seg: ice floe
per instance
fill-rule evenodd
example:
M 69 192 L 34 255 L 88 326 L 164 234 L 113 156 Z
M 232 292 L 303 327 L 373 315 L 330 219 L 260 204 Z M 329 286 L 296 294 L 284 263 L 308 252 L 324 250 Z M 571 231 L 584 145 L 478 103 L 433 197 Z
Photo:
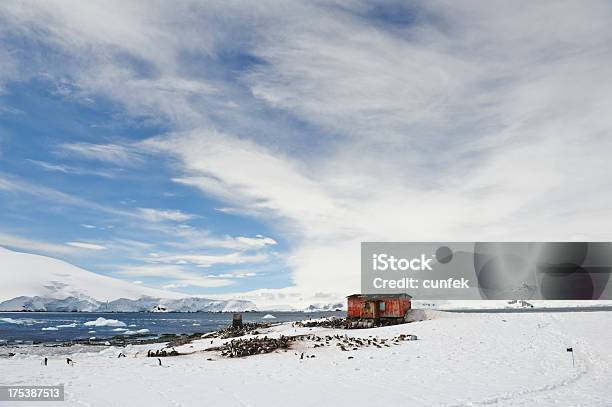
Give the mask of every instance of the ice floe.
M 147 329 L 142 329 L 138 330 L 128 330 L 122 333 L 125 335 L 132 335 L 149 333 L 150 331 Z
M 25 322 L 26 321 L 20 320 L 16 320 L 12 318 L 0 318 L 0 322 L 2 322 L 12 324 L 24 324 Z
M 127 325 L 123 322 L 118 320 L 112 319 L 108 319 L 101 317 L 100 317 L 93 321 L 88 321 L 84 323 L 84 326 L 106 327 L 124 327 Z

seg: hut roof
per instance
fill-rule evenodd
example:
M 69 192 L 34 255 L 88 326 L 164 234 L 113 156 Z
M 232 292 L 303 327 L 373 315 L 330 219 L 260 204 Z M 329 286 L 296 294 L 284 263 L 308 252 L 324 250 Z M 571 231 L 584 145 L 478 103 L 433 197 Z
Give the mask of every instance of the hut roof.
M 395 294 L 353 294 L 346 297 L 349 298 L 360 298 L 366 300 L 374 301 L 377 300 L 381 300 L 395 298 L 412 298 L 412 296 L 411 296 L 406 293 L 399 293 Z

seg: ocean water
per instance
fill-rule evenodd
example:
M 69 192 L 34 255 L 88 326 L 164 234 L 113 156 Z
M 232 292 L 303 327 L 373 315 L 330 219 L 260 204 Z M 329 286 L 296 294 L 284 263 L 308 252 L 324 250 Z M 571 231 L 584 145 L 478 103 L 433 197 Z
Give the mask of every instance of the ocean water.
M 155 337 L 164 334 L 187 334 L 211 331 L 226 327 L 232 323 L 232 313 L 210 313 L 206 312 L 190 313 L 61 313 L 39 312 L 5 312 L 0 314 L 0 344 L 59 343 L 87 339 L 93 337 L 100 339 L 123 335 L 132 335 L 136 333 L 145 333 Z M 242 313 L 244 322 L 281 322 L 333 316 L 345 316 L 344 312 L 270 312 L 276 318 L 272 319 L 263 318 L 269 313 L 261 312 Z M 92 325 L 99 317 L 108 320 L 116 320 L 121 323 L 110 322 L 107 326 Z

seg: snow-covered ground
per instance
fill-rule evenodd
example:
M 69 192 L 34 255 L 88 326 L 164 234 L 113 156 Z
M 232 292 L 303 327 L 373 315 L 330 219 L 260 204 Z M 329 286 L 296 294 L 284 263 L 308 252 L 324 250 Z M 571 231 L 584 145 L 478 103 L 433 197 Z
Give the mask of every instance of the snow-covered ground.
M 162 359 L 163 366 L 158 366 L 157 359 L 144 357 L 147 349 L 159 349 L 163 345 L 133 346 L 121 349 L 109 347 L 95 353 L 83 347 L 55 350 L 62 353 L 51 357 L 47 367 L 41 365 L 41 352 L 49 353 L 50 349 L 30 349 L 28 354 L 0 359 L 1 384 L 46 385 L 65 384 L 67 406 L 186 406 L 201 405 L 224 406 L 363 406 L 381 405 L 442 406 L 501 405 L 612 406 L 612 351 L 612 312 L 539 313 L 523 314 L 456 314 L 431 312 L 433 319 L 404 325 L 363 330 L 336 330 L 320 328 L 294 328 L 290 323 L 278 325 L 266 332 L 267 336 L 304 334 L 391 338 L 402 333 L 417 335 L 418 339 L 383 348 L 365 347 L 345 352 L 334 346 L 314 348 L 314 341 L 297 342 L 292 350 L 237 359 L 226 359 L 203 349 L 220 344 L 222 339 L 200 340 L 176 349 L 194 354 Z M 568 346 L 574 348 L 576 364 L 573 368 Z M 73 367 L 65 363 L 66 352 L 76 362 Z M 128 357 L 116 358 L 123 351 Z

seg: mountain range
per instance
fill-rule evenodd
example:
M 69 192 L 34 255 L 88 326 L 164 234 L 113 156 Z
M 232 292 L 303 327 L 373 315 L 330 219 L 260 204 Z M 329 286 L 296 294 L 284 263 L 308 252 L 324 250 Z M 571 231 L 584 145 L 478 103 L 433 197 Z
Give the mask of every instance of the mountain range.
M 54 311 L 59 312 L 70 311 L 93 312 L 139 312 L 144 311 L 161 312 L 236 311 L 257 310 L 256 306 L 253 302 L 242 300 L 223 300 L 202 298 L 169 291 L 151 288 L 91 272 L 60 260 L 44 256 L 12 251 L 0 246 L 0 263 L 2 278 L 0 286 L 0 311 Z

